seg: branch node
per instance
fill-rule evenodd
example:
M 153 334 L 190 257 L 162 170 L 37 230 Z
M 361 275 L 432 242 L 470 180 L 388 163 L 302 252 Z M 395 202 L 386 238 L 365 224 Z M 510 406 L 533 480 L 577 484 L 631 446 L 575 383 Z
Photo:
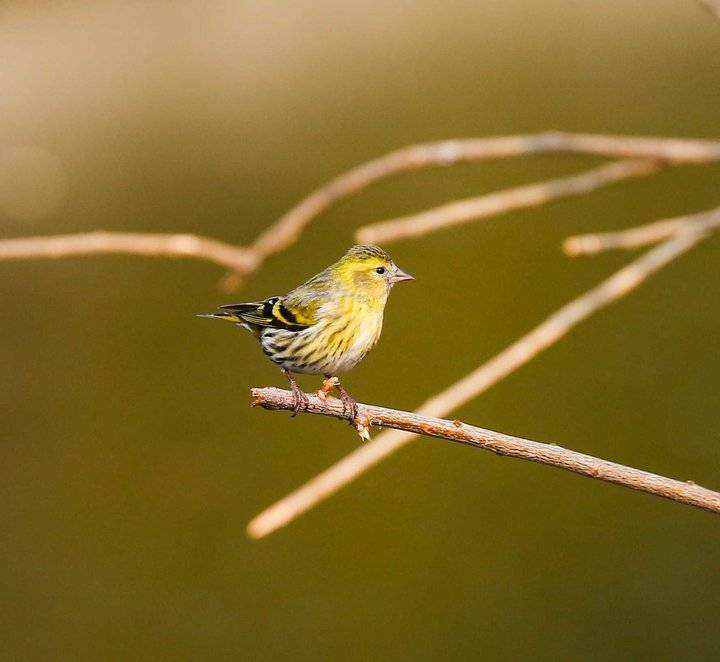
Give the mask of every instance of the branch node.
M 353 423 L 362 441 L 370 441 L 370 430 L 371 420 L 367 414 L 368 413 L 364 412 L 359 412 Z

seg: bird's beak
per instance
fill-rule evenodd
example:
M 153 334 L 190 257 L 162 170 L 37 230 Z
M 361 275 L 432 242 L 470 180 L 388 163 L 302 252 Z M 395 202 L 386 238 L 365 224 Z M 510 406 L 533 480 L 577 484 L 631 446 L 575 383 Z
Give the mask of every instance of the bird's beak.
M 410 280 L 415 280 L 415 278 L 407 273 L 398 268 L 388 279 L 391 284 L 394 284 L 401 281 Z

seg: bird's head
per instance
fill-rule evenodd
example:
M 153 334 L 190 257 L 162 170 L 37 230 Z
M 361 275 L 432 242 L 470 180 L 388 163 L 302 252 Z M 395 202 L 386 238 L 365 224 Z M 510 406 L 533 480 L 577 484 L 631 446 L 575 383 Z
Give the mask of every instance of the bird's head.
M 414 280 L 414 278 L 397 267 L 387 253 L 379 247 L 371 245 L 355 245 L 342 257 L 336 265 L 336 273 L 347 289 L 369 297 L 376 298 L 385 297 L 395 283 L 406 280 Z

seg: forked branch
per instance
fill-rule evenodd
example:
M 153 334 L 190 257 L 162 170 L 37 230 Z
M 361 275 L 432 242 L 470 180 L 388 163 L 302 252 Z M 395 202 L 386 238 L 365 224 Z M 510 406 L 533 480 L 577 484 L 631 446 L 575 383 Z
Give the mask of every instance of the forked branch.
M 237 246 L 210 238 L 187 234 L 157 234 L 114 232 L 96 232 L 0 240 L 0 260 L 45 259 L 110 253 L 162 257 L 190 257 L 218 264 L 230 270 L 223 282 L 225 289 L 234 289 L 259 270 L 266 260 L 294 243 L 310 223 L 332 206 L 376 183 L 400 174 L 426 168 L 447 166 L 457 163 L 556 153 L 580 154 L 638 161 L 614 164 L 598 169 L 600 176 L 589 173 L 568 179 L 566 190 L 551 192 L 546 202 L 573 194 L 573 186 L 588 186 L 588 191 L 626 178 L 651 174 L 662 165 L 682 165 L 720 162 L 720 141 L 552 132 L 536 134 L 460 139 L 414 145 L 394 151 L 345 172 L 310 194 L 264 231 L 248 246 Z M 550 182 L 525 186 L 524 198 L 514 189 L 496 194 L 497 208 L 482 213 L 487 216 L 534 204 L 531 199 Z
M 624 180 L 653 175 L 663 167 L 664 161 L 642 159 L 613 162 L 582 173 L 511 188 L 480 196 L 451 202 L 422 212 L 362 226 L 355 232 L 358 243 L 383 244 L 411 237 L 419 237 L 438 230 L 511 212 L 515 210 L 540 206 L 565 198 L 583 195 Z
M 283 250 L 296 241 L 309 223 L 336 203 L 359 192 L 373 184 L 403 173 L 431 167 L 444 167 L 459 163 L 559 153 L 592 155 L 618 159 L 644 159 L 663 162 L 668 165 L 700 164 L 720 161 L 720 141 L 573 133 L 551 131 L 533 134 L 459 139 L 420 144 L 400 149 L 363 164 L 340 175 L 309 195 L 260 235 L 251 247 L 266 257 Z
M 698 164 L 720 161 L 720 141 L 712 141 L 549 132 L 537 134 L 454 140 L 416 145 L 396 151 L 347 171 L 312 193 L 247 246 L 235 246 L 209 238 L 184 234 L 157 234 L 106 232 L 0 240 L 0 261 L 115 253 L 169 257 L 191 257 L 209 261 L 229 269 L 225 287 L 234 287 L 260 268 L 265 260 L 296 241 L 307 225 L 330 207 L 377 182 L 405 172 L 456 163 L 554 153 L 586 154 L 622 160 L 570 177 L 536 183 L 450 204 L 418 216 L 425 222 L 413 228 L 419 217 L 400 219 L 408 235 L 423 234 L 444 225 L 497 214 L 587 192 L 623 179 L 652 174 L 665 165 Z M 565 248 L 574 254 L 613 247 L 629 247 L 665 241 L 555 312 L 534 329 L 451 386 L 425 401 L 415 413 L 420 416 L 443 416 L 482 393 L 565 336 L 581 321 L 635 289 L 649 276 L 700 242 L 710 230 L 718 227 L 719 209 L 706 214 L 666 221 L 624 232 L 571 239 Z M 256 517 L 248 527 L 257 538 L 277 529 L 309 509 L 412 440 L 416 434 L 403 428 L 385 431 Z M 364 239 L 378 240 L 379 236 L 364 235 Z M 398 238 L 390 233 L 380 239 Z
M 642 284 L 653 274 L 698 244 L 706 235 L 701 232 L 688 232 L 673 237 L 645 253 L 600 283 L 563 306 L 530 331 L 493 357 L 450 386 L 426 400 L 415 412 L 420 415 L 438 417 L 444 416 L 481 394 L 558 342 L 583 321 L 601 309 L 624 297 Z M 248 530 L 253 537 L 265 536 L 282 527 L 344 487 L 374 466 L 415 439 L 415 434 L 404 430 L 385 430 L 368 443 L 364 444 L 316 476 L 257 515 L 248 525 Z
M 565 253 L 572 256 L 593 254 L 612 249 L 621 249 L 630 250 L 660 242 L 673 236 L 687 232 L 710 232 L 720 229 L 720 207 L 706 212 L 662 220 L 621 231 L 604 233 L 595 233 L 568 237 L 563 244 L 563 249 Z
M 619 485 L 697 507 L 720 514 L 720 493 L 702 487 L 690 481 L 683 482 L 567 449 L 554 444 L 541 443 L 496 432 L 467 424 L 457 420 L 453 421 L 361 403 L 358 416 L 366 418 L 369 424 L 447 440 L 491 451 L 497 455 L 514 457 L 563 469 L 574 473 Z M 253 405 L 262 407 L 268 410 L 293 410 L 295 401 L 291 391 L 271 387 L 252 389 Z M 349 415 L 340 400 L 333 398 L 321 398 L 314 394 L 308 394 L 308 403 L 305 412 L 349 420 Z M 249 530 L 252 536 L 263 536 L 263 530 L 251 524 Z

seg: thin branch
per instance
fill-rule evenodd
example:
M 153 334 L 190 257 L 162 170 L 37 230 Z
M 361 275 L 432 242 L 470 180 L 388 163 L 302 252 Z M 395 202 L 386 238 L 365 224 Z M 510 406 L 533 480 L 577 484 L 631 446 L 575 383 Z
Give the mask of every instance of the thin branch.
M 384 244 L 406 238 L 423 236 L 434 231 L 524 208 L 540 206 L 559 199 L 582 195 L 623 180 L 656 174 L 666 162 L 643 159 L 613 162 L 580 174 L 524 185 L 477 197 L 456 201 L 422 212 L 362 226 L 356 233 L 358 243 L 377 243 Z
M 85 233 L 0 240 L 0 261 L 39 259 L 53 259 L 85 255 L 110 254 L 123 254 L 160 257 L 188 257 L 205 260 L 238 271 L 249 271 L 255 268 L 257 262 L 247 249 L 230 245 L 210 238 L 187 234 L 159 234 L 95 231 Z
M 566 254 L 572 256 L 596 254 L 603 251 L 615 249 L 629 250 L 657 243 L 679 233 L 700 231 L 707 232 L 720 229 L 720 207 L 703 213 L 662 220 L 622 231 L 606 233 L 596 233 L 572 236 L 566 239 L 563 244 L 563 249 Z
M 720 514 L 720 493 L 699 486 L 691 481 L 683 482 L 605 460 L 550 444 L 541 443 L 500 433 L 466 424 L 458 420 L 451 421 L 373 405 L 359 404 L 359 416 L 366 418 L 371 425 L 400 430 L 417 435 L 436 437 L 490 451 L 499 455 L 514 457 L 563 469 L 574 473 L 619 485 L 697 507 Z M 268 387 L 252 389 L 253 406 L 260 406 L 268 410 L 293 410 L 295 401 L 292 391 Z M 304 412 L 347 420 L 351 420 L 342 403 L 336 398 L 321 398 L 314 394 L 307 394 L 308 402 Z M 266 533 L 256 522 L 249 526 L 250 535 L 260 537 Z
M 653 274 L 700 242 L 706 235 L 696 232 L 679 235 L 650 250 L 594 287 L 559 309 L 539 325 L 493 358 L 445 390 L 427 400 L 416 411 L 417 415 L 442 417 L 484 392 L 564 337 L 583 320 L 634 290 Z M 381 433 L 373 440 L 363 445 L 255 517 L 248 525 L 249 534 L 257 538 L 265 536 L 290 522 L 351 482 L 373 466 L 415 439 L 415 433 L 398 430 L 389 430 Z
M 546 132 L 536 134 L 460 139 L 413 145 L 390 153 L 352 169 L 335 178 L 305 198 L 260 235 L 251 247 L 265 257 L 276 254 L 295 242 L 308 224 L 333 205 L 373 184 L 401 173 L 432 167 L 450 166 L 457 163 L 555 153 L 584 154 L 614 158 L 647 159 L 666 162 L 674 165 L 707 163 L 720 160 L 720 142 L 716 141 L 554 132 Z
M 429 167 L 449 166 L 456 163 L 554 153 L 582 154 L 627 159 L 645 159 L 664 162 L 669 165 L 698 164 L 720 161 L 720 141 L 547 132 L 536 134 L 453 140 L 415 145 L 395 151 L 347 171 L 312 193 L 257 237 L 250 246 L 235 246 L 210 238 L 186 234 L 157 234 L 105 232 L 0 240 L 0 260 L 56 258 L 95 254 L 121 253 L 134 255 L 168 257 L 192 257 L 216 263 L 231 270 L 222 281 L 225 289 L 237 288 L 260 268 L 268 258 L 282 251 L 297 240 L 307 225 L 330 207 L 373 184 L 401 173 Z
M 108 232 L 0 240 L 0 260 L 43 259 L 95 254 L 119 253 L 148 256 L 189 257 L 206 260 L 231 269 L 224 284 L 234 286 L 258 270 L 266 259 L 293 243 L 309 223 L 331 206 L 375 183 L 400 173 L 427 167 L 447 166 L 459 162 L 564 152 L 627 159 L 642 159 L 676 165 L 720 161 L 720 142 L 696 140 L 561 133 L 551 132 L 539 134 L 458 140 L 416 145 L 393 152 L 349 171 L 314 192 L 259 236 L 250 247 L 237 247 L 210 238 L 185 234 L 155 234 Z M 583 319 L 634 289 L 650 275 L 701 240 L 705 234 L 690 230 L 670 239 L 556 312 L 538 327 L 457 383 L 424 403 L 417 413 L 432 416 L 442 416 L 486 390 L 564 336 Z M 264 535 L 282 526 L 329 495 L 414 438 L 413 434 L 398 430 L 387 431 L 260 515 L 250 525 L 255 535 Z M 637 167 L 621 163 L 607 166 L 606 170 Z

